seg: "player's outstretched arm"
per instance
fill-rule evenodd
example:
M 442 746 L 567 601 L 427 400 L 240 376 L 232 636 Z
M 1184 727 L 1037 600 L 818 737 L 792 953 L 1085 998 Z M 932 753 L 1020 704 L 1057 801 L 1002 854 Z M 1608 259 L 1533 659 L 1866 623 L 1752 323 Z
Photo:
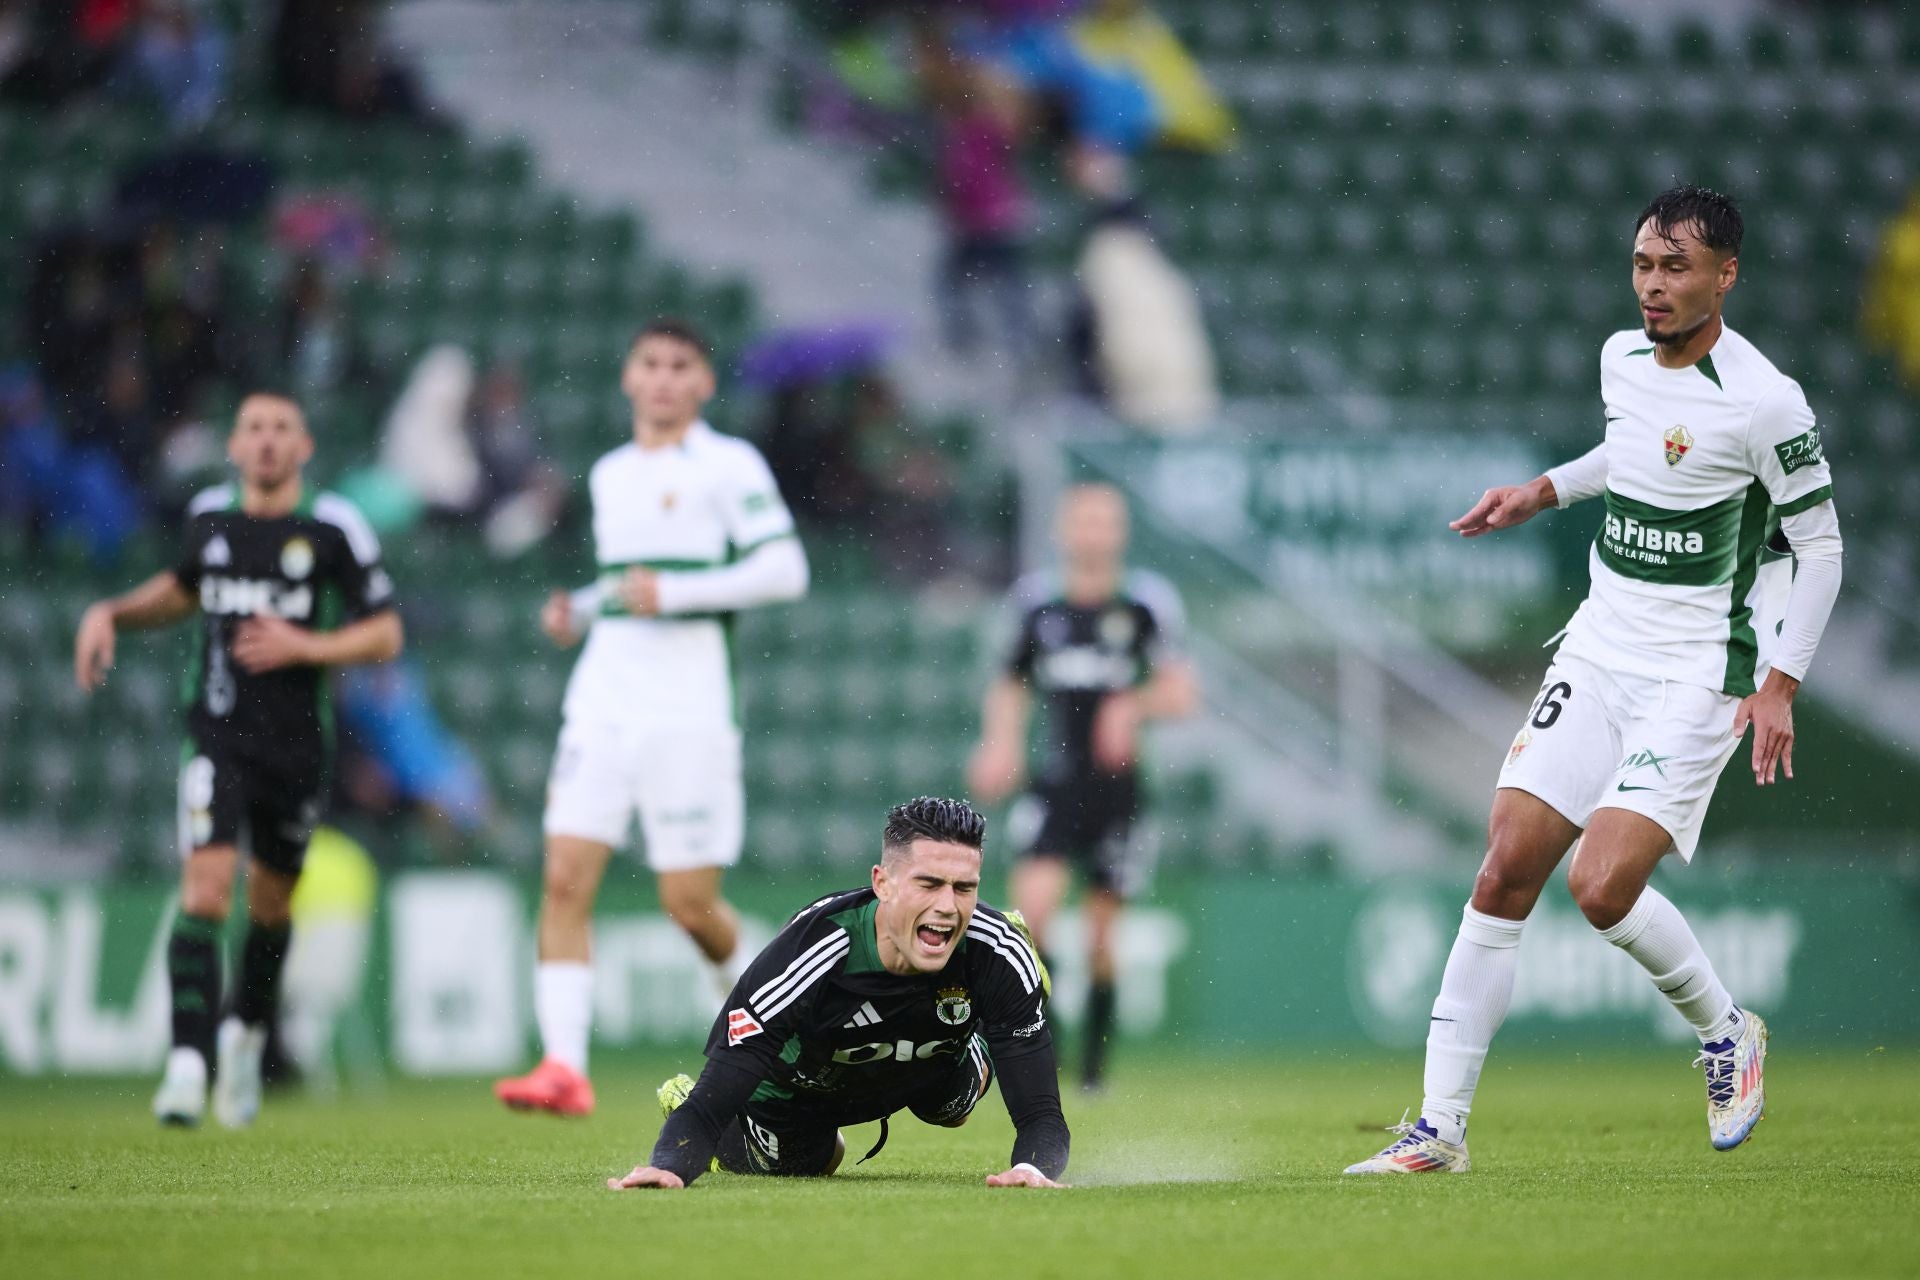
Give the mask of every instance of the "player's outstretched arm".
M 708 1169 L 727 1123 L 740 1113 L 761 1083 L 760 1073 L 736 1064 L 708 1060 L 686 1101 L 672 1111 L 662 1127 L 647 1165 L 638 1166 L 623 1178 L 607 1178 L 607 1189 L 680 1189 L 691 1184 Z
M 91 692 L 103 683 L 114 662 L 117 631 L 120 627 L 141 628 L 164 626 L 182 620 L 194 611 L 195 600 L 172 571 L 162 571 L 123 595 L 92 604 L 82 615 L 75 641 L 75 677 L 80 689 Z
M 1464 537 L 1475 537 L 1490 532 L 1513 527 L 1526 522 L 1541 511 L 1557 505 L 1557 496 L 1551 481 L 1544 475 L 1526 484 L 1491 488 L 1461 517 L 1448 525 Z
M 990 1042 L 990 1050 L 1000 1048 L 995 1058 L 1001 1095 L 1016 1130 L 1010 1169 L 986 1178 L 987 1186 L 1061 1187 L 1067 1185 L 1056 1180 L 1064 1174 L 1069 1158 L 1071 1137 L 1060 1105 L 1056 1057 L 1050 1039 L 1032 1052 L 1002 1058 L 1007 1040 L 996 1038 L 998 1044 Z

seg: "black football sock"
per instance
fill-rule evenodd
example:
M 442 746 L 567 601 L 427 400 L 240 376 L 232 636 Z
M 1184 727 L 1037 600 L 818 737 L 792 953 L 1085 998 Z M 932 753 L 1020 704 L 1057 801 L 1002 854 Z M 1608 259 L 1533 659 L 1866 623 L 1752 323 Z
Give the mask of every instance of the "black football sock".
M 1083 1082 L 1089 1086 L 1099 1084 L 1103 1077 L 1110 1038 L 1112 1034 L 1115 1014 L 1115 986 L 1111 980 L 1095 979 L 1091 985 L 1086 1006 L 1085 1033 L 1086 1037 L 1083 1073 Z
M 245 1024 L 252 1027 L 264 1026 L 277 1015 L 279 978 L 283 968 L 291 932 L 291 925 L 268 926 L 252 921 L 245 939 L 238 976 L 234 1014 Z
M 220 945 L 221 921 L 181 914 L 176 916 L 168 946 L 168 966 L 172 1003 L 172 1045 L 198 1050 L 211 1068 L 214 1055 L 215 1028 L 221 1004 L 222 964 Z

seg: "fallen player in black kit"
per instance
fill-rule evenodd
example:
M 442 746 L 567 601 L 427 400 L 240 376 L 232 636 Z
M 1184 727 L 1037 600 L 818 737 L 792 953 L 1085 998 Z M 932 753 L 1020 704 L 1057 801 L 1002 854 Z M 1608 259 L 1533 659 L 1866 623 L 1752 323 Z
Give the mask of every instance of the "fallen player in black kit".
M 1058 1187 L 1068 1159 L 1069 1133 L 1060 1106 L 1055 1058 L 1046 1014 L 1047 978 L 1018 920 L 977 902 L 985 821 L 963 801 L 920 798 L 890 811 L 871 887 L 832 895 L 804 909 L 760 954 L 733 990 L 709 1037 L 706 1065 L 696 1083 L 682 1076 L 662 1087 L 662 1103 L 671 1109 L 648 1164 L 607 1183 L 612 1189 L 683 1188 L 713 1166 L 734 1173 L 805 1177 L 833 1174 L 844 1156 L 843 1125 L 882 1121 L 901 1109 L 932 1125 L 961 1126 L 997 1074 L 1016 1133 L 1009 1169 L 986 1178 L 988 1186 Z

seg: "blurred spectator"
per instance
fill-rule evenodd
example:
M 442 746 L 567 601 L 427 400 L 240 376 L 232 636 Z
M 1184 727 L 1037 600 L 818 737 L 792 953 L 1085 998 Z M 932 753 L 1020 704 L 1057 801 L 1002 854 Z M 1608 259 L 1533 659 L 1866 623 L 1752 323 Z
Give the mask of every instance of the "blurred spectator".
M 495 555 L 506 559 L 524 553 L 554 530 L 564 512 L 568 490 L 564 477 L 541 453 L 538 435 L 526 406 L 524 385 L 517 369 L 507 363 L 494 366 L 481 381 L 469 417 L 470 438 L 480 464 L 482 484 L 479 500 L 488 547 Z
M 308 192 L 289 196 L 273 211 L 273 239 L 278 248 L 301 259 L 313 258 L 332 272 L 352 272 L 377 263 L 386 250 L 381 230 L 370 212 L 351 194 L 328 192 Z
M 468 352 L 452 343 L 432 347 L 414 366 L 386 420 L 379 457 L 380 468 L 399 479 L 424 507 L 445 512 L 467 512 L 477 508 L 484 482 L 480 462 L 466 431 L 466 415 L 475 384 L 474 362 Z
M 39 381 L 28 370 L 18 366 L 0 371 L 0 522 L 29 537 L 37 534 L 77 545 L 96 563 L 111 564 L 142 521 L 142 502 L 136 488 L 113 453 L 96 445 L 71 441 L 60 431 Z
M 1126 190 L 1124 169 L 1117 157 L 1096 148 L 1079 148 L 1072 157 L 1075 184 L 1096 201 L 1097 211 L 1080 253 L 1077 269 L 1082 296 L 1075 324 L 1074 345 L 1079 347 L 1086 387 L 1117 416 L 1134 424 L 1168 434 L 1189 432 L 1206 426 L 1218 410 L 1219 398 L 1213 357 L 1193 283 L 1168 259 L 1152 235 L 1138 205 Z
M 1902 378 L 1909 387 L 1920 391 L 1920 188 L 1914 190 L 1905 209 L 1887 225 L 1874 267 L 1868 277 L 1862 326 L 1870 345 L 1893 354 Z
M 953 532 L 957 524 L 955 465 L 938 450 L 915 436 L 896 388 L 886 377 L 871 372 L 853 381 L 848 414 L 860 473 L 869 496 L 872 546 L 886 575 L 902 583 L 921 585 L 955 571 L 959 560 Z
M 377 0 L 281 0 L 271 39 L 271 56 L 276 88 L 284 102 L 354 117 L 401 116 L 436 125 L 438 118 L 424 100 L 413 72 L 388 55 L 380 43 Z
M 15 51 L 13 64 L 0 82 L 0 96 L 46 106 L 56 106 L 104 85 L 120 59 L 130 37 L 139 11 L 139 0 L 44 0 L 25 6 L 26 48 Z
M 558 524 L 567 502 L 567 486 L 559 471 L 542 456 L 518 373 L 508 365 L 497 366 L 477 380 L 472 357 L 461 347 L 444 344 L 432 348 L 415 366 L 389 414 L 377 464 L 342 479 L 340 486 L 384 535 L 403 531 L 425 514 L 481 521 L 489 550 L 503 558 L 520 555 L 546 537 Z
M 195 131 L 209 123 L 226 95 L 228 68 L 228 37 L 195 0 L 145 0 L 144 10 L 128 46 L 120 72 L 124 84 L 157 100 L 174 130 Z
M 367 358 L 357 341 L 328 269 L 315 258 L 301 257 L 295 264 L 284 293 L 275 341 L 275 358 L 287 386 L 304 401 L 324 404 L 352 381 L 363 381 L 370 376 Z
M 949 62 L 931 74 L 941 119 L 939 151 L 940 195 L 949 241 L 942 276 L 946 339 L 955 351 L 971 352 L 980 346 L 976 293 L 986 288 L 1001 315 L 1003 346 L 1020 355 L 1030 354 L 1035 327 L 1023 245 L 1029 204 L 1015 149 L 1024 118 L 1023 100 L 1014 84 L 986 69 Z

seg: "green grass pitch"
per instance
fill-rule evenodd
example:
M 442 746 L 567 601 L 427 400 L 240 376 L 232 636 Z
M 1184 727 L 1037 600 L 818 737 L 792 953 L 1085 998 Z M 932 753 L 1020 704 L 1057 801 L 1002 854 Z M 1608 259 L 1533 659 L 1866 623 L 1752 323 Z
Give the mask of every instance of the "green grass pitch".
M 1798 1056 L 1777 1038 L 1768 1078 L 1772 1112 L 1745 1149 L 1721 1155 L 1707 1146 L 1701 1086 L 1683 1047 L 1658 1056 L 1496 1056 L 1483 1084 L 1471 1175 L 1343 1180 L 1339 1168 L 1373 1150 L 1419 1088 L 1418 1061 L 1364 1056 L 1291 1060 L 1123 1055 L 1111 1094 L 1067 1103 L 1076 1143 L 1069 1192 L 987 1191 L 980 1179 L 1005 1164 L 1010 1128 L 995 1098 L 960 1132 L 929 1129 L 904 1116 L 881 1158 L 828 1180 L 798 1184 L 711 1175 L 687 1193 L 611 1193 L 602 1182 L 644 1157 L 658 1124 L 651 1088 L 676 1062 L 632 1057 L 601 1065 L 601 1112 L 586 1122 L 511 1115 L 495 1106 L 484 1082 L 397 1083 L 381 1095 L 332 1102 L 276 1097 L 253 1132 L 159 1132 L 144 1113 L 151 1083 L 9 1082 L 0 1085 L 0 1274 L 22 1280 L 79 1275 L 459 1278 L 502 1275 L 675 1277 L 1111 1277 L 1423 1275 L 1502 1276 L 1913 1276 L 1920 1273 L 1920 1051 L 1829 1051 Z M 849 1133 L 854 1158 L 876 1131 Z

